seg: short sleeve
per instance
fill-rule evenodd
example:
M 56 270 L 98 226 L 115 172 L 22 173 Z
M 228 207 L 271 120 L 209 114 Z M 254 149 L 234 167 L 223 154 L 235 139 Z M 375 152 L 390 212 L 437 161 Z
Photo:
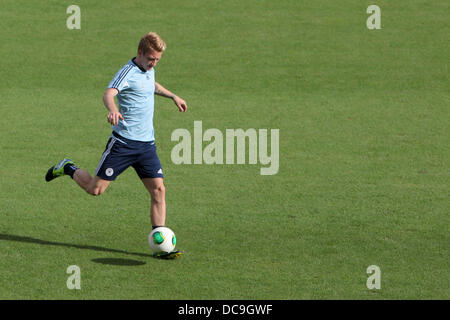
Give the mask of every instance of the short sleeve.
M 118 71 L 114 77 L 110 82 L 107 88 L 114 88 L 118 90 L 119 92 L 121 91 L 128 86 L 129 86 L 127 80 L 127 79 L 131 73 L 130 71 L 133 69 L 133 65 L 127 64 Z

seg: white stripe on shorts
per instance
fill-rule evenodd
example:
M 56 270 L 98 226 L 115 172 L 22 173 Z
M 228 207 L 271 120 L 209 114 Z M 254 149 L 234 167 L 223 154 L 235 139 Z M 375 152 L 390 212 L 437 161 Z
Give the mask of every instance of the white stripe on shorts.
M 107 149 L 103 154 L 101 159 L 96 169 L 95 174 L 96 175 L 98 175 L 98 173 L 103 164 L 103 163 L 110 152 L 114 144 L 117 140 L 115 137 L 111 136 L 111 140 L 109 144 L 108 145 Z

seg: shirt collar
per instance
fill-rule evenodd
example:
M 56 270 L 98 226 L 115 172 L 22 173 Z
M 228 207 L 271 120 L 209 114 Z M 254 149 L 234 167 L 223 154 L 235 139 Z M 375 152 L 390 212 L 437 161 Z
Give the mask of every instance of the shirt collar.
M 137 65 L 135 61 L 136 57 L 135 57 L 131 59 L 132 63 L 136 66 L 143 72 L 147 72 L 148 71 L 142 68 L 138 64 Z

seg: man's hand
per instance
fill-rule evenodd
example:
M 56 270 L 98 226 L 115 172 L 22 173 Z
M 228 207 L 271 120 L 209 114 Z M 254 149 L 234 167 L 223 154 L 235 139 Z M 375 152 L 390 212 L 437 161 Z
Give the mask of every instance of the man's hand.
M 119 111 L 112 111 L 114 112 L 109 112 L 107 117 L 107 121 L 111 124 L 113 125 L 117 125 L 119 122 L 119 117 L 121 120 L 125 120 L 124 119 L 122 115 Z
M 174 95 L 173 100 L 178 108 L 180 112 L 186 112 L 187 108 L 187 105 L 185 101 L 179 97 Z
M 166 89 L 161 85 L 159 83 L 155 82 L 155 94 L 159 95 L 164 97 L 173 99 L 174 102 L 178 108 L 180 112 L 186 112 L 187 108 L 187 105 L 185 101 L 170 91 Z
M 104 96 L 103 97 L 103 101 L 105 106 L 108 110 L 109 112 L 107 117 L 107 121 L 111 124 L 113 125 L 117 125 L 119 123 L 119 119 L 124 120 L 124 119 L 121 113 L 119 112 L 117 107 L 114 101 L 114 97 L 118 94 L 118 90 L 114 88 L 108 88 L 105 92 Z

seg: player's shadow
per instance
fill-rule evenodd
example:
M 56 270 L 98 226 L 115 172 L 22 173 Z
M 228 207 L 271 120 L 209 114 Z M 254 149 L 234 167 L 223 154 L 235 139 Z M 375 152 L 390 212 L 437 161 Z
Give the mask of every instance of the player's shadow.
M 113 258 L 96 258 L 91 260 L 91 261 L 102 264 L 120 266 L 137 266 L 146 264 L 145 262 L 131 259 Z
M 35 238 L 24 236 L 20 236 L 8 234 L 0 234 L 0 240 L 14 241 L 28 243 L 33 243 L 41 245 L 57 246 L 73 248 L 86 250 L 90 250 L 104 252 L 118 253 L 122 254 L 138 256 L 143 257 L 149 257 L 153 258 L 153 255 L 143 253 L 121 250 L 90 245 L 83 245 L 50 241 Z M 127 259 L 102 258 L 90 260 L 97 263 L 116 265 L 128 265 L 128 266 L 145 264 L 145 262 L 135 260 Z

